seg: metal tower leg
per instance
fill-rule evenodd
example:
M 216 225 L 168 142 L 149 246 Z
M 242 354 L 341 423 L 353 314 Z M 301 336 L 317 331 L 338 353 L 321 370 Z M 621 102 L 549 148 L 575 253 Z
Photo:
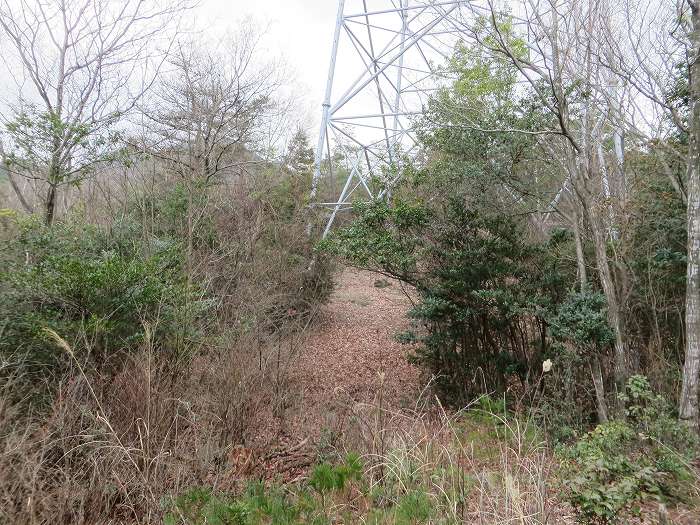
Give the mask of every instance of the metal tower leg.
M 326 142 L 333 84 L 341 30 L 343 25 L 343 17 L 345 4 L 345 0 L 339 0 L 336 23 L 333 40 L 329 70 L 324 98 L 322 115 L 319 136 L 315 153 L 314 168 L 312 179 L 310 195 L 310 204 L 315 201 L 318 191 L 318 187 L 321 175 L 321 165 L 323 158 L 324 143 Z M 307 226 L 307 236 L 311 236 L 312 225 L 312 221 L 310 217 Z
M 323 236 L 329 232 L 338 213 L 349 207 L 359 190 L 369 198 L 389 198 L 397 177 L 391 174 L 397 170 L 400 175 L 402 157 L 416 153 L 418 142 L 415 136 L 412 117 L 422 114 L 427 97 L 443 86 L 452 82 L 448 68 L 439 68 L 451 56 L 463 33 L 464 21 L 472 11 L 467 0 L 340 0 L 339 2 L 315 160 L 310 199 L 310 206 L 326 208 L 329 213 Z M 335 175 L 348 174 L 340 195 L 332 202 L 317 202 L 320 181 L 331 172 Z M 370 180 L 379 179 L 383 188 L 378 193 L 373 189 Z M 312 224 L 310 220 L 306 231 L 310 236 Z M 323 156 L 327 146 L 328 157 Z

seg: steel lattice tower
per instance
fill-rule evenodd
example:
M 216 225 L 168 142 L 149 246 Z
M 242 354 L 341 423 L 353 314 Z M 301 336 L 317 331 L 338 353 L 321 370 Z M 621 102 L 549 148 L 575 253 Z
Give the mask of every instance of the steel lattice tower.
M 467 25 L 470 11 L 466 0 L 339 0 L 336 24 L 317 147 L 310 200 L 312 206 L 325 208 L 329 215 L 323 235 L 327 234 L 338 212 L 349 207 L 354 194 L 359 191 L 371 199 L 388 198 L 400 172 L 401 159 L 416 154 L 419 148 L 414 133 L 415 116 L 420 115 L 431 93 L 450 80 L 449 70 L 445 67 Z M 326 177 L 331 179 L 339 171 L 349 174 L 340 192 L 332 202 L 317 202 L 319 183 Z M 380 190 L 373 191 L 371 181 L 374 177 L 381 181 Z M 348 78 L 340 78 L 339 71 Z

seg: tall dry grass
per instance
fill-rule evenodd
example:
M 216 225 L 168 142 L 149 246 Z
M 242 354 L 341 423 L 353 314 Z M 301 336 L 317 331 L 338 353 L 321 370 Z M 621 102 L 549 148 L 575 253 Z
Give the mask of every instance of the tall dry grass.
M 369 493 L 380 494 L 378 504 L 397 504 L 404 496 L 418 492 L 427 494 L 439 523 L 462 523 L 492 525 L 518 524 L 527 525 L 561 523 L 571 520 L 571 509 L 561 503 L 553 486 L 555 462 L 547 442 L 527 421 L 480 409 L 478 400 L 461 410 L 447 412 L 437 399 L 429 399 L 427 387 L 413 408 L 401 410 L 390 410 L 383 404 L 382 381 L 379 377 L 375 402 L 366 404 L 348 403 L 342 431 L 334 445 L 341 456 L 352 450 L 360 452 L 366 466 L 366 476 L 370 483 Z
M 276 399 L 281 372 L 275 368 L 278 347 L 256 348 L 253 341 L 240 341 L 240 345 L 225 352 L 209 352 L 177 365 L 150 345 L 147 337 L 141 351 L 132 356 L 117 374 L 102 374 L 80 361 L 60 335 L 50 332 L 57 349 L 70 355 L 75 370 L 61 382 L 47 412 L 25 413 L 27 404 L 14 395 L 15 387 L 22 378 L 17 376 L 3 383 L 0 397 L 0 522 L 36 524 L 160 523 L 165 499 L 195 486 L 219 487 L 230 484 L 231 468 L 227 461 L 230 451 L 250 440 L 260 406 L 282 402 Z

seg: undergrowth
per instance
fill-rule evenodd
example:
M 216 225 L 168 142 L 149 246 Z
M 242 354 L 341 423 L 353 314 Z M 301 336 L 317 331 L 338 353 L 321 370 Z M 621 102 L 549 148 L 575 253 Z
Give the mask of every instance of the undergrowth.
M 413 411 L 397 412 L 389 411 L 374 403 L 354 407 L 350 425 L 336 448 L 340 461 L 327 461 L 312 467 L 306 481 L 292 485 L 253 483 L 240 494 L 226 494 L 207 488 L 196 487 L 167 502 L 166 524 L 211 523 L 253 525 L 266 523 L 283 524 L 306 524 L 356 523 L 405 525 L 431 523 L 440 524 L 476 523 L 503 524 L 514 522 L 526 524 L 546 523 L 551 512 L 553 495 L 549 486 L 550 461 L 539 435 L 511 415 L 484 410 L 501 404 L 486 397 L 480 404 L 461 412 L 449 415 L 441 410 L 431 411 L 422 406 Z M 360 453 L 342 452 L 349 446 L 355 447 Z
M 616 419 L 599 425 L 571 446 L 564 449 L 564 482 L 567 489 L 567 497 L 576 510 L 580 521 L 584 523 L 600 524 L 621 523 L 642 512 L 642 503 L 649 501 L 665 503 L 691 502 L 698 497 L 698 480 L 690 463 L 697 448 L 697 438 L 674 417 L 670 404 L 661 396 L 654 393 L 644 376 L 632 376 L 628 382 L 625 397 L 627 407 L 624 419 Z
M 414 411 L 388 412 L 378 402 L 353 406 L 350 424 L 335 446 L 337 462 L 326 461 L 312 468 L 306 481 L 288 485 L 253 482 L 242 493 L 228 494 L 198 487 L 166 502 L 167 525 L 217 523 L 224 525 L 365 523 L 370 524 L 506 524 L 587 523 L 596 524 L 627 523 L 631 518 L 648 513 L 658 503 L 694 508 L 698 482 L 688 462 L 695 443 L 692 437 L 672 419 L 662 398 L 652 393 L 647 380 L 635 375 L 628 385 L 629 406 L 625 420 L 612 420 L 568 445 L 558 445 L 558 454 L 551 448 L 547 435 L 531 418 L 507 411 L 504 401 L 484 396 L 464 410 L 448 414 L 439 407 L 417 406 Z M 343 452 L 351 447 L 360 454 Z

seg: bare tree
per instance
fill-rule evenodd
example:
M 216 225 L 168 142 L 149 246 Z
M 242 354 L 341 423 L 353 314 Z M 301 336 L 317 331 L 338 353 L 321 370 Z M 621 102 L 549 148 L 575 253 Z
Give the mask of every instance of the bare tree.
M 599 56 L 605 52 L 594 34 L 607 29 L 611 8 L 606 0 L 524 0 L 513 14 L 504 17 L 493 1 L 487 0 L 485 11 L 475 7 L 475 14 L 487 21 L 485 29 L 474 31 L 472 35 L 478 44 L 495 55 L 509 59 L 551 118 L 551 126 L 536 132 L 544 149 L 559 158 L 566 175 L 566 181 L 560 193 L 571 195 L 574 213 L 571 219 L 576 238 L 580 282 L 585 285 L 586 279 L 581 240 L 583 222 L 587 223 L 591 233 L 599 279 L 608 303 L 608 320 L 615 333 L 614 350 L 614 375 L 618 390 L 623 391 L 630 369 L 630 360 L 621 289 L 616 277 L 625 271 L 624 265 L 610 259 L 607 241 L 614 232 L 615 211 L 611 204 L 619 198 L 611 194 L 612 188 L 621 188 L 625 183 L 619 180 L 612 184 L 611 177 L 623 177 L 624 153 L 621 149 L 624 124 L 618 117 L 621 94 L 611 89 Z M 600 366 L 592 367 L 599 405 L 604 401 Z M 612 155 L 606 155 L 603 149 L 612 137 L 617 151 Z M 605 406 L 599 406 L 599 414 L 605 414 Z M 613 169 L 606 165 L 612 159 Z
M 197 180 L 207 185 L 251 161 L 251 156 L 264 155 L 261 149 L 269 129 L 265 124 L 285 109 L 277 104 L 275 96 L 281 85 L 282 72 L 280 64 L 264 63 L 259 57 L 259 46 L 263 33 L 247 20 L 234 35 L 219 43 L 217 50 L 204 49 L 191 43 L 180 43 L 168 61 L 169 70 L 142 107 L 142 127 L 144 132 L 139 144 L 148 154 L 160 159 L 179 176 L 187 180 Z
M 263 61 L 259 47 L 265 32 L 246 19 L 236 33 L 215 44 L 205 47 L 189 42 L 179 42 L 167 62 L 167 71 L 140 107 L 139 123 L 141 135 L 131 141 L 133 146 L 154 159 L 183 184 L 187 201 L 184 236 L 187 241 L 188 276 L 192 274 L 193 239 L 200 223 L 206 214 L 209 188 L 245 171 L 253 164 L 265 161 L 265 147 L 272 132 L 271 124 L 280 114 L 285 115 L 288 107 L 278 104 L 277 93 L 282 83 L 283 70 L 280 64 Z
M 683 106 L 674 94 L 674 82 L 682 79 L 687 68 L 689 54 L 687 24 L 683 23 L 684 0 L 676 6 L 651 0 L 638 1 L 626 0 L 617 17 L 617 25 L 623 29 L 602 31 L 595 35 L 600 44 L 607 51 L 598 57 L 604 67 L 628 88 L 631 94 L 625 111 L 619 111 L 618 118 L 623 121 L 628 133 L 656 154 L 670 183 L 684 203 L 687 197 L 684 182 L 671 167 L 677 164 L 685 164 L 687 160 L 687 148 L 672 139 L 674 135 L 687 133 L 687 120 Z
M 3 116 L 8 142 L 2 160 L 11 174 L 38 181 L 45 194 L 42 198 L 46 223 L 51 224 L 54 219 L 58 188 L 65 185 L 77 184 L 92 173 L 97 164 L 113 159 L 118 147 L 114 127 L 135 105 L 152 84 L 177 30 L 179 14 L 190 5 L 188 0 L 125 0 L 118 2 L 107 0 L 0 0 L 0 29 L 5 35 L 17 62 L 16 67 L 9 65 L 9 73 L 16 81 L 19 93 Z
M 687 275 L 685 308 L 686 348 L 679 408 L 680 419 L 696 429 L 700 429 L 700 253 L 700 7 L 695 0 L 679 0 L 675 5 L 669 4 L 659 5 L 655 2 L 625 2 L 623 13 L 626 30 L 622 39 L 607 38 L 605 42 L 610 52 L 604 61 L 606 67 L 631 87 L 637 96 L 630 112 L 625 117 L 628 128 L 658 154 L 662 167 L 672 185 L 687 207 Z M 686 181 L 681 180 L 671 165 L 685 166 Z M 672 137 L 687 137 L 687 141 L 676 139 Z M 688 105 L 678 102 L 685 99 Z
M 689 114 L 687 184 L 687 228 L 688 232 L 687 251 L 686 325 L 686 351 L 679 411 L 680 418 L 696 430 L 700 429 L 699 383 L 700 379 L 700 6 L 696 1 L 686 0 L 690 9 L 688 67 L 690 116 Z

